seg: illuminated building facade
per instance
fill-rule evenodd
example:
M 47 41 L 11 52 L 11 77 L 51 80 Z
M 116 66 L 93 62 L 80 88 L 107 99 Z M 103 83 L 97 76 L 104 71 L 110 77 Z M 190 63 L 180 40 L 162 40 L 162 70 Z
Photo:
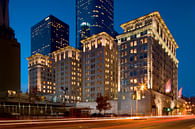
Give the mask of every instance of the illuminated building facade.
M 140 105 L 138 111 L 147 114 L 147 113 L 141 111 L 141 107 L 147 110 L 146 105 L 148 104 L 148 111 L 152 112 L 153 109 L 155 109 L 156 114 L 161 115 L 163 114 L 163 109 L 169 107 L 173 106 L 177 97 L 178 78 L 177 74 L 178 68 L 178 61 L 176 57 L 176 50 L 178 46 L 164 22 L 158 11 L 156 11 L 144 16 L 120 25 L 124 29 L 124 33 L 117 36 L 118 43 L 119 47 L 120 64 L 120 75 L 121 81 L 120 86 L 121 96 L 120 98 L 125 100 L 125 93 L 136 93 L 135 97 L 136 96 L 140 95 L 139 100 Z M 143 85 L 146 87 L 138 92 L 137 92 L 141 85 Z M 148 103 L 144 103 L 142 97 L 150 97 L 145 99 Z M 144 92 L 145 90 L 145 94 L 140 92 Z M 131 98 L 135 94 L 132 94 Z M 168 87 L 169 89 L 164 88 Z M 148 94 L 148 96 L 144 95 Z
M 83 83 L 82 81 L 83 87 L 83 101 L 86 102 L 92 102 L 96 100 L 97 96 L 101 95 L 104 96 L 108 96 L 110 100 L 116 100 L 118 96 L 118 55 L 117 46 L 114 40 L 110 35 L 105 32 L 100 33 L 92 36 L 88 38 L 81 41 L 83 45 L 83 53 L 82 60 L 83 64 L 82 68 L 83 72 Z
M 62 48 L 52 53 L 52 56 L 54 60 L 55 66 L 55 71 L 56 89 L 56 100 L 57 102 L 66 103 L 75 103 L 81 101 L 82 91 L 82 83 L 81 85 L 82 79 L 81 60 L 81 55 L 80 50 L 74 48 L 69 46 Z
M 8 8 L 9 0 L 0 0 L 0 44 L 1 42 L 0 49 L 0 56 L 1 60 L 0 67 L 0 97 L 5 98 L 3 97 L 7 97 L 10 95 L 16 95 L 17 92 L 20 92 L 20 68 L 20 43 L 18 43 L 16 38 L 15 37 L 14 31 L 10 28 L 9 23 L 9 17 Z
M 42 55 L 42 54 L 37 53 L 27 58 L 28 62 L 29 60 L 28 70 L 29 74 L 28 75 L 28 93 L 31 95 L 44 96 L 47 98 L 52 95 L 55 94 L 55 80 L 54 73 L 55 73 L 52 61 L 49 56 Z
M 60 20 L 55 17 L 51 15 L 50 15 L 31 28 L 31 55 L 38 53 L 45 55 L 48 55 L 54 51 L 55 51 L 68 45 L 69 45 L 69 26 Z
M 101 32 L 106 32 L 110 35 L 114 37 L 115 37 L 116 33 L 114 30 L 114 0 L 76 0 L 76 48 L 82 50 L 82 45 L 80 41 L 95 34 L 97 34 Z

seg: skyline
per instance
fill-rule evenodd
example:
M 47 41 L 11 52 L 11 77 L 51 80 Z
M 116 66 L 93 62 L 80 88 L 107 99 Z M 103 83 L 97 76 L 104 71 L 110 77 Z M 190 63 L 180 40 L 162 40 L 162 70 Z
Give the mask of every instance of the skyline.
M 172 34 L 179 46 L 179 48 L 177 51 L 177 57 L 179 61 L 178 74 L 178 87 L 183 87 L 184 95 L 187 96 L 195 96 L 195 86 L 193 89 L 193 74 L 195 71 L 194 69 L 188 71 L 188 68 L 193 68 L 195 61 L 193 61 L 192 52 L 194 44 L 192 44 L 193 40 L 193 28 L 195 28 L 194 21 L 195 23 L 195 17 L 192 13 L 195 9 L 192 8 L 195 7 L 195 2 L 187 3 L 178 2 L 173 11 L 169 13 L 169 8 L 173 6 L 174 2 L 169 5 L 164 10 L 163 6 L 169 1 L 167 0 L 160 4 L 151 1 L 146 3 L 139 6 L 141 6 L 139 9 L 132 5 L 137 5 L 138 2 L 128 2 L 124 3 L 125 0 L 115 0 L 114 11 L 114 22 L 115 30 L 120 34 L 123 32 L 119 25 L 149 13 L 153 11 L 158 10 L 166 23 Z M 30 27 L 31 27 L 47 16 L 51 14 L 58 18 L 64 22 L 70 25 L 70 45 L 75 47 L 76 20 L 76 16 L 75 1 L 65 1 L 61 0 L 57 3 L 53 3 L 52 0 L 43 0 L 37 4 L 30 0 L 28 2 L 24 0 L 18 0 L 18 4 L 14 1 L 10 1 L 10 7 L 9 5 L 10 13 L 10 25 L 13 29 L 15 31 L 16 37 L 21 44 L 21 88 L 24 93 L 28 86 L 28 77 L 27 79 L 28 71 L 28 67 L 26 57 L 29 57 L 30 53 Z M 182 16 L 178 16 L 183 13 L 186 14 L 183 19 L 178 19 Z M 186 23 L 190 28 L 185 28 Z M 142 6 L 147 7 L 147 8 L 140 9 Z M 187 16 L 190 20 L 185 21 Z M 180 7 L 185 7 L 182 9 L 177 9 Z M 189 62 L 191 60 L 192 57 L 192 62 L 190 65 Z M 45 7 L 41 7 L 41 5 L 45 5 Z M 185 44 L 189 43 L 189 46 L 185 45 Z M 132 12 L 134 9 L 136 13 Z M 150 5 L 148 8 L 146 5 Z M 68 8 L 62 8 L 65 6 Z M 22 25 L 21 22 L 25 22 Z M 181 27 L 181 30 L 177 27 Z M 188 75 L 192 75 L 189 77 L 188 79 Z M 39 9 L 41 12 L 40 14 Z M 183 56 L 188 55 L 185 57 Z

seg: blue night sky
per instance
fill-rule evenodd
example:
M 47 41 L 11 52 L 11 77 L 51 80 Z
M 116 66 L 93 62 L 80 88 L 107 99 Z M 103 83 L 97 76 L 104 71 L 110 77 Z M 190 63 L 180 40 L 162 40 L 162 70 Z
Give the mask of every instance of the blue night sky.
M 122 34 L 122 30 L 119 25 L 149 13 L 158 10 L 179 46 L 179 49 L 177 49 L 177 57 L 179 61 L 178 74 L 178 86 L 183 88 L 183 94 L 186 96 L 195 96 L 195 86 L 194 82 L 195 78 L 194 74 L 195 72 L 195 61 L 194 52 L 195 44 L 194 40 L 195 32 L 195 0 L 138 0 L 115 0 L 115 5 L 114 9 L 115 13 L 114 17 L 115 17 L 114 21 L 116 31 Z M 76 27 L 75 22 L 76 18 L 75 14 L 75 0 L 10 0 L 9 8 L 10 12 L 10 25 L 15 31 L 16 37 L 21 44 L 21 87 L 23 92 L 26 92 L 28 87 L 28 62 L 25 58 L 30 56 L 30 28 L 35 24 L 49 15 L 52 14 L 66 23 L 70 25 L 70 45 L 75 47 L 75 37 Z

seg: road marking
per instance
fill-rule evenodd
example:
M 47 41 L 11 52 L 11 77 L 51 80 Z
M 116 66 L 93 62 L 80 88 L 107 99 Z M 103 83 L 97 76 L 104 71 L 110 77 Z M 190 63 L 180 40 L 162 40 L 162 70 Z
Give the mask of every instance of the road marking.
M 184 117 L 180 115 L 178 116 L 155 116 L 139 117 L 127 117 L 123 118 L 125 117 L 115 118 L 88 118 L 84 119 L 86 118 L 81 119 L 79 118 L 67 119 L 63 119 L 55 120 L 57 119 L 52 119 L 46 120 L 48 119 L 36 120 L 18 120 L 4 121 L 0 121 L 1 122 L 0 124 L 1 126 L 18 125 L 26 125 L 39 124 L 43 124 L 52 123 L 50 124 L 59 123 L 67 123 L 84 122 L 90 122 L 101 121 L 105 121 L 122 120 L 126 120 L 141 119 L 146 118 L 144 119 L 160 118 L 169 118 L 180 117 Z M 15 123 L 10 123 L 12 122 L 17 122 Z

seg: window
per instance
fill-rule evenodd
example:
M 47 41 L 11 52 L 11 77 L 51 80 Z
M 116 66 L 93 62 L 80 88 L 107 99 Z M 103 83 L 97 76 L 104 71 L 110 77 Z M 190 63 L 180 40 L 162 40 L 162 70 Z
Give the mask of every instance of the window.
M 125 63 L 127 63 L 127 59 L 125 57 Z
M 127 48 L 127 44 L 125 44 L 125 50 Z
M 134 56 L 130 57 L 130 61 L 133 61 L 134 58 L 132 57 Z
M 147 43 L 148 41 L 146 37 L 144 40 L 144 43 Z
M 135 39 L 134 44 L 134 46 L 137 46 L 137 41 Z
M 137 56 L 134 56 L 134 61 L 137 61 Z
M 130 69 L 133 69 L 134 67 L 134 65 L 132 64 L 130 64 Z
M 147 69 L 145 69 L 144 72 L 144 74 L 147 74 Z
M 125 56 L 124 55 L 124 52 L 121 52 L 121 57 Z
M 144 62 L 144 66 L 147 66 L 147 62 Z
M 122 99 L 125 100 L 125 95 L 124 96 L 123 94 Z
M 92 47 L 95 47 L 95 41 L 92 41 L 91 44 Z
M 91 80 L 94 80 L 95 78 L 95 76 L 91 76 Z
M 144 50 L 147 50 L 147 45 L 144 45 Z
M 137 53 L 137 49 L 134 49 L 134 53 Z
M 147 30 L 146 30 L 142 32 L 141 31 L 141 36 L 145 35 L 146 33 L 147 35 Z
M 136 38 L 136 34 L 132 35 L 131 36 L 131 40 Z
M 98 45 L 102 43 L 102 38 L 101 38 L 97 40 Z
M 137 74 L 136 70 L 135 72 L 134 70 L 134 76 L 138 75 Z
M 125 51 L 125 56 L 127 56 L 127 51 Z
M 133 75 L 133 72 L 130 72 L 130 77 L 134 76 Z
M 144 58 L 147 58 L 147 53 L 144 53 Z
M 133 47 L 133 42 L 132 43 L 131 41 L 130 46 Z
M 152 23 L 152 19 L 149 19 L 145 21 L 145 25 L 150 25 Z
M 135 28 L 138 28 L 142 26 L 142 22 L 138 23 L 135 25 Z
M 121 38 L 121 42 L 123 42 L 127 41 L 127 37 L 123 37 L 125 38 Z
M 140 40 L 141 44 L 143 44 L 143 39 Z
M 134 79 L 134 83 L 137 83 L 137 79 Z

